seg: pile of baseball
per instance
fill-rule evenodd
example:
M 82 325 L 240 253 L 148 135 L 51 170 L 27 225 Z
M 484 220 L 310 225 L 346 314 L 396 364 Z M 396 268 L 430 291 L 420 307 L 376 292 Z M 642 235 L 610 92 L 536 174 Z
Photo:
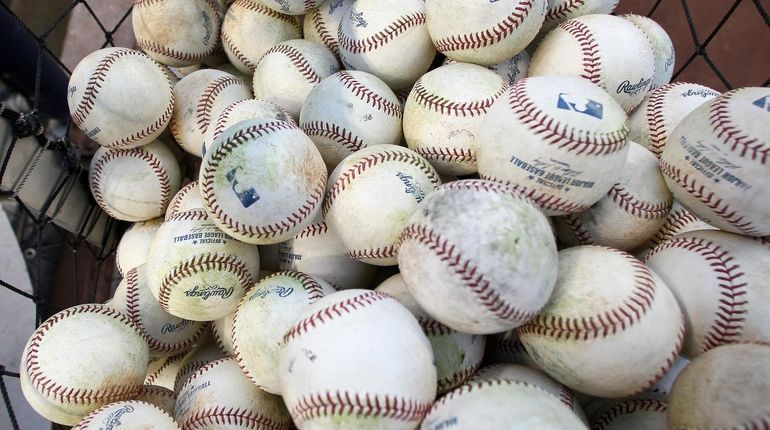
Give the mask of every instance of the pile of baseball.
M 73 70 L 68 97 L 74 124 L 101 146 L 90 165 L 90 185 L 96 202 L 113 218 L 134 222 L 118 246 L 117 261 L 122 280 L 109 303 L 77 305 L 52 316 L 33 333 L 22 358 L 21 381 L 28 402 L 49 420 L 83 429 L 392 429 L 770 429 L 770 241 L 770 104 L 770 88 L 742 88 L 722 94 L 702 85 L 671 81 L 675 60 L 671 39 L 659 25 L 644 16 L 612 16 L 617 0 L 235 0 L 135 0 L 131 18 L 139 50 L 109 47 L 90 54 Z M 199 159 L 193 172 L 182 169 L 183 151 Z

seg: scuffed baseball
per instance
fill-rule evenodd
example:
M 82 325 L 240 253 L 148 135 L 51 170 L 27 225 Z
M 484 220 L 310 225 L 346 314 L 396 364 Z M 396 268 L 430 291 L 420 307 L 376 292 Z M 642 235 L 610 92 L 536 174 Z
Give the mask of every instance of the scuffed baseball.
M 235 311 L 226 316 L 217 320 L 211 321 L 210 325 L 215 344 L 224 352 L 226 357 L 235 357 L 235 352 L 233 347 L 232 332 L 233 322 Z
M 153 385 L 143 385 L 138 395 L 135 396 L 133 400 L 136 400 L 149 403 L 157 407 L 167 413 L 169 416 L 173 416 L 174 409 L 176 401 L 176 395 L 173 390 L 165 387 Z
M 174 385 L 177 374 L 184 363 L 184 359 L 187 354 L 186 352 L 177 355 L 165 357 L 155 357 L 150 360 L 144 382 L 145 386 L 149 385 L 162 387 L 174 391 Z
M 161 218 L 154 218 L 149 220 L 134 223 L 123 235 L 120 240 L 116 249 L 115 261 L 118 272 L 123 276 L 130 270 L 145 263 L 149 252 L 149 247 L 154 236 L 163 221 Z
M 619 0 L 548 0 L 548 5 L 543 26 L 541 30 L 541 34 L 549 32 L 562 22 L 569 19 L 585 15 L 598 14 L 609 14 L 613 12 L 619 3 Z
M 655 63 L 655 71 L 651 89 L 652 90 L 659 88 L 669 83 L 673 75 L 676 57 L 674 47 L 671 39 L 667 32 L 655 21 L 648 17 L 639 15 L 630 14 L 621 16 L 637 26 L 645 33 L 652 44 Z
M 173 385 L 175 393 L 179 394 L 190 377 L 198 370 L 207 364 L 221 359 L 226 358 L 224 354 L 209 335 L 200 340 L 194 349 L 188 352 L 184 357 L 181 365 L 175 375 Z
M 705 230 L 716 230 L 716 228 L 705 223 L 691 212 L 684 208 L 679 202 L 674 201 L 670 212 L 665 222 L 659 231 L 646 243 L 635 250 L 634 253 L 638 258 L 643 259 L 653 249 L 662 243 L 667 241 L 680 234 L 692 231 Z
M 142 401 L 130 400 L 113 403 L 105 406 L 93 412 L 71 429 L 74 430 L 101 430 L 105 428 L 112 428 L 122 426 L 133 429 L 150 428 L 160 430 L 179 430 L 179 428 L 170 415 L 155 405 Z
M 152 142 L 163 132 L 170 120 L 174 106 L 171 83 L 162 66 L 141 52 L 125 48 L 106 48 L 92 52 L 81 60 L 72 72 L 67 89 L 69 110 L 74 124 L 90 138 L 102 146 L 112 148 L 134 148 Z
M 433 165 L 440 174 L 451 175 L 463 175 L 476 173 L 477 138 L 485 115 L 494 102 L 504 93 L 507 87 L 502 78 L 493 72 L 480 66 L 469 64 L 450 64 L 433 70 L 422 76 L 415 84 L 405 104 L 403 124 L 404 134 L 408 147 L 424 157 Z
M 307 40 L 321 44 L 331 51 L 335 56 L 339 56 L 338 41 L 338 29 L 343 17 L 355 0 L 329 0 L 320 6 L 305 14 L 303 21 L 303 36 Z
M 278 12 L 289 15 L 303 15 L 318 7 L 327 0 L 256 0 L 260 3 Z
M 666 428 L 668 416 L 668 404 L 664 396 L 657 394 L 645 394 L 625 399 L 605 399 L 597 400 L 590 406 L 594 409 L 590 420 L 592 428 L 611 430 L 657 430 Z
M 171 200 L 167 208 L 164 221 L 167 221 L 182 212 L 198 209 L 203 209 L 203 203 L 200 194 L 198 181 L 196 180 L 181 188 L 174 196 Z
M 507 85 L 511 85 L 516 82 L 527 77 L 531 57 L 527 51 L 521 51 L 521 52 L 497 64 L 485 66 L 488 69 L 499 75 Z M 445 65 L 458 63 L 450 58 L 446 58 L 443 63 Z
M 130 149 L 107 148 L 101 147 L 94 154 L 90 164 L 89 175 L 89 185 L 96 202 L 107 214 L 116 219 L 135 222 L 148 220 L 163 215 L 173 195 L 179 190 L 181 183 L 181 169 L 173 153 L 159 140 L 147 145 Z

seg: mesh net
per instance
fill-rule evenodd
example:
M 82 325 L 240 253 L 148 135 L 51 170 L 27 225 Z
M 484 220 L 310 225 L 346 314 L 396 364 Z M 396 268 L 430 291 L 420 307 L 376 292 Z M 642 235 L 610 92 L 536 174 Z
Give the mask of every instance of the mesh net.
M 26 263 L 32 289 L 9 283 L 0 272 L 0 303 L 23 299 L 34 312 L 28 316 L 30 331 L 55 312 L 74 304 L 107 300 L 114 280 L 114 252 L 120 235 L 127 226 L 106 216 L 91 198 L 87 182 L 87 161 L 95 146 L 72 127 L 66 103 L 66 89 L 70 70 L 50 47 L 55 35 L 69 24 L 71 15 L 79 14 L 81 25 L 95 25 L 101 34 L 98 40 L 88 40 L 94 49 L 116 45 L 116 34 L 130 26 L 131 5 L 111 16 L 112 24 L 107 26 L 95 10 L 96 0 L 60 1 L 62 12 L 53 14 L 49 25 L 39 32 L 34 31 L 13 13 L 9 0 L 0 0 L 0 33 L 6 32 L 0 58 L 0 167 L 0 195 Z M 651 16 L 671 34 L 677 54 L 674 79 L 701 83 L 721 91 L 743 86 L 770 86 L 770 53 L 752 48 L 755 43 L 770 40 L 770 22 L 767 0 L 742 0 L 715 2 L 696 0 L 622 0 L 616 14 L 631 13 Z M 0 363 L 0 392 L 11 428 L 20 429 L 14 411 L 20 400 L 11 401 L 7 387 L 19 384 L 18 363 Z M 83 24 L 83 16 L 90 17 L 90 22 Z

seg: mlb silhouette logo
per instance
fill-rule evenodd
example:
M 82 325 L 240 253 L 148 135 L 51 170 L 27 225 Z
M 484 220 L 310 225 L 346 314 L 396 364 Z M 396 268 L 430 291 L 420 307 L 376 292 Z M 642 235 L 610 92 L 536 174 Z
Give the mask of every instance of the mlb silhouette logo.
M 770 112 L 770 96 L 765 96 L 753 102 L 753 106 L 754 105 L 761 108 L 766 111 Z
M 603 105 L 596 101 L 590 99 L 573 96 L 567 93 L 560 93 L 558 99 L 557 108 L 559 109 L 577 112 L 589 116 L 599 119 L 603 119 Z
M 238 167 L 237 167 L 227 172 L 226 177 L 227 180 L 230 184 L 232 190 L 245 209 L 248 208 L 259 200 L 261 198 L 253 187 L 243 187 L 239 186 L 239 182 L 236 176 L 237 174 Z

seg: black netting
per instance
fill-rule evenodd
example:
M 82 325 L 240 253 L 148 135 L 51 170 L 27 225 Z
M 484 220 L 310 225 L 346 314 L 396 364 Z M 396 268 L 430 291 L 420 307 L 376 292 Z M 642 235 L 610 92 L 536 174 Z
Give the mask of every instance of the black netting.
M 53 2 L 62 8 L 41 31 L 35 32 L 17 17 L 11 5 L 22 1 L 0 0 L 0 117 L 0 196 L 26 261 L 33 290 L 27 291 L 5 281 L 5 274 L 0 273 L 0 302 L 14 295 L 30 300 L 36 312 L 30 316 L 30 330 L 57 311 L 77 303 L 103 301 L 108 298 L 114 270 L 114 250 L 125 225 L 108 217 L 93 201 L 87 185 L 87 159 L 95 146 L 71 126 L 66 102 L 66 89 L 70 70 L 49 48 L 53 33 L 70 24 L 69 19 L 74 12 L 87 12 L 101 33 L 93 49 L 115 45 L 113 37 L 124 26 L 130 27 L 131 6 L 120 14 L 116 24 L 108 29 L 87 0 Z M 721 90 L 742 86 L 770 86 L 770 58 L 763 48 L 770 38 L 770 20 L 764 0 L 741 0 L 717 2 L 698 0 L 621 0 L 617 13 L 635 13 L 651 16 L 671 34 L 677 51 L 675 80 L 697 80 Z M 8 386 L 19 384 L 18 366 L 0 362 L 0 390 L 11 428 L 20 428 L 14 413 L 15 406 L 8 393 Z M 41 8 L 53 8 L 46 2 L 37 2 Z M 738 51 L 739 60 L 729 55 Z

